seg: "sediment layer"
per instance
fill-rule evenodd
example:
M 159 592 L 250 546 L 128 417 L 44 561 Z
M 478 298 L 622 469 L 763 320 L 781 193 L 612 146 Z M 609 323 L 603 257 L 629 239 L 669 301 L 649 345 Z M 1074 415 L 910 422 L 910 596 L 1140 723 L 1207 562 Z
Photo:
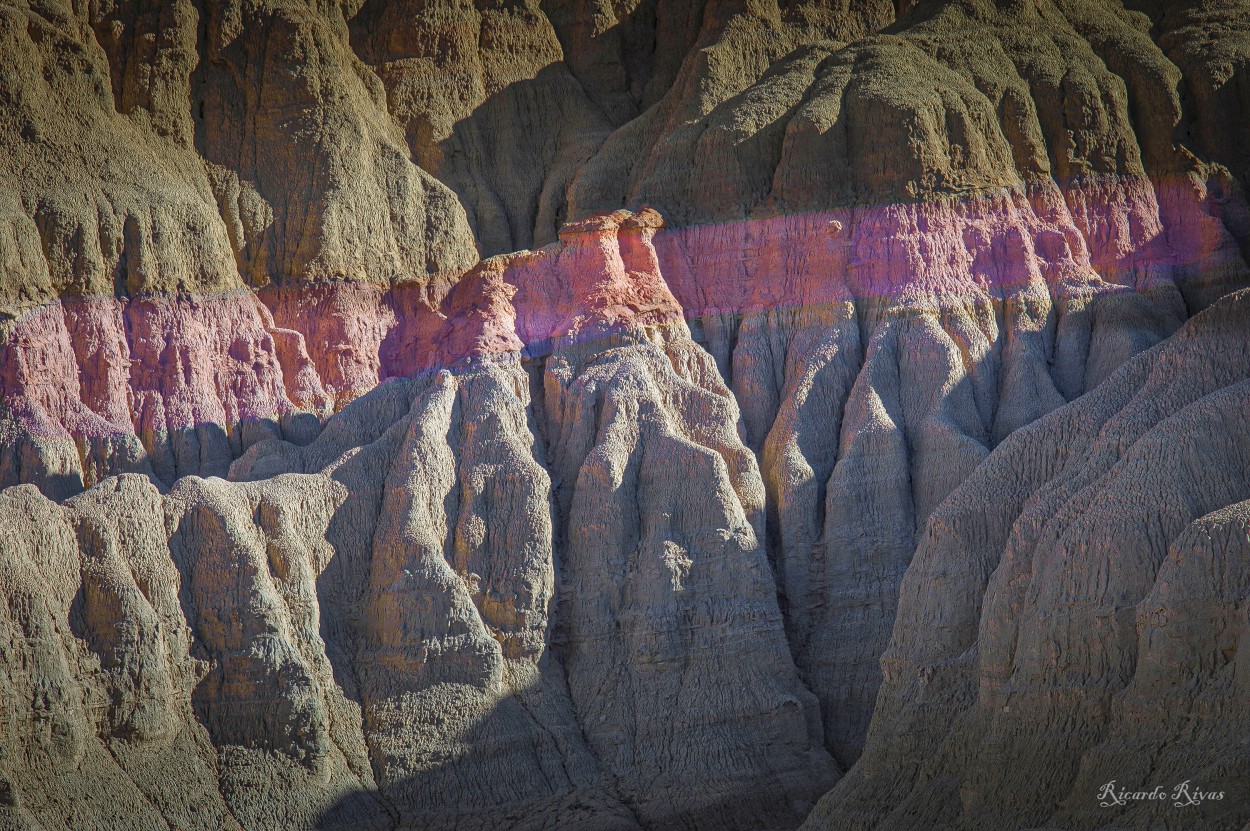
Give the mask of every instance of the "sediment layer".
M 0 572 L 0 825 L 31 830 L 120 824 L 206 828 L 708 828 L 1119 827 L 1168 819 L 1141 805 L 1110 814 L 1088 802 L 1106 776 L 1151 786 L 1185 774 L 1228 793 L 1185 827 L 1240 828 L 1250 816 L 1239 782 L 1239 663 L 1242 403 L 1248 212 L 1244 203 L 1245 4 L 1117 2 L 585 3 L 228 2 L 0 3 Z

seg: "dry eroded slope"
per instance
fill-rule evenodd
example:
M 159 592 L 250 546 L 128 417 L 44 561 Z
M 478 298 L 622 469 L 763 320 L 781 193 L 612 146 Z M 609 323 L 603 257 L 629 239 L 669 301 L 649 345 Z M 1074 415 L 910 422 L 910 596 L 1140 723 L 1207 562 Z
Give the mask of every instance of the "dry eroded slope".
M 1231 748 L 1193 775 L 1236 770 L 1238 602 L 1236 534 L 1239 388 L 1247 369 L 1242 295 L 1216 300 L 1246 283 L 1246 6 L 1239 1 L 828 2 L 181 2 L 0 3 L 0 517 L 1 823 L 23 828 L 165 827 L 794 828 L 846 768 L 851 770 L 808 820 L 812 827 L 1016 827 L 1147 822 L 1090 809 L 1088 783 L 1155 758 L 1158 781 L 1197 764 L 1200 746 Z M 1226 802 L 1180 821 L 1240 829 L 1250 802 L 1231 782 Z

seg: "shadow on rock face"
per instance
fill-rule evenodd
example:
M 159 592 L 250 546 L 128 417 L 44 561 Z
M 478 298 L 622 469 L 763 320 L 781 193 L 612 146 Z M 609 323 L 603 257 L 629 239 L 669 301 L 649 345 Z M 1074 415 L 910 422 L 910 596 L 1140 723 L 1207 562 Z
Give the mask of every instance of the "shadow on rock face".
M 409 412 L 362 447 L 326 469 L 351 494 L 330 522 L 327 537 L 336 551 L 321 579 L 327 652 L 348 659 L 335 671 L 349 697 L 361 703 L 364 732 L 380 798 L 411 828 L 628 828 L 685 825 L 701 828 L 793 828 L 837 773 L 821 746 L 817 708 L 789 663 L 770 569 L 757 537 L 763 491 L 751 454 L 738 440 L 732 400 L 710 383 L 711 359 L 675 332 L 667 346 L 629 338 L 561 350 L 541 362 L 542 412 L 530 408 L 532 381 L 517 363 L 484 364 L 408 386 Z M 320 818 L 321 828 L 342 824 L 346 804 Z M 672 478 L 676 469 L 700 484 L 694 496 Z M 363 406 L 344 416 L 367 421 Z M 354 433 L 331 424 L 323 435 Z

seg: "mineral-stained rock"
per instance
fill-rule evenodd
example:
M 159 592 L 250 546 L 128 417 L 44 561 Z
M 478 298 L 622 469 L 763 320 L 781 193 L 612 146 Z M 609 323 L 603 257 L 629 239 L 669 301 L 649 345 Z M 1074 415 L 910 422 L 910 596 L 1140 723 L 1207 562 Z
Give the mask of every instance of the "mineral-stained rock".
M 273 441 L 255 445 L 231 471 L 247 479 L 328 463 L 332 476 L 375 502 L 376 520 L 346 521 L 328 536 L 341 551 L 360 552 L 368 567 L 340 575 L 358 601 L 341 605 L 347 631 L 359 631 L 353 660 L 368 740 L 384 795 L 415 827 L 497 827 L 502 820 L 583 828 L 688 823 L 701 827 L 792 827 L 837 772 L 820 745 L 818 708 L 788 659 L 770 572 L 759 536 L 764 494 L 754 458 L 736 435 L 737 411 L 710 358 L 694 344 L 659 274 L 650 241 L 654 219 L 621 215 L 567 230 L 563 247 L 487 266 L 467 276 L 448 296 L 459 328 L 436 341 L 463 350 L 454 372 L 389 384 L 351 404 L 304 449 Z M 694 504 L 662 483 L 673 453 L 688 458 L 710 499 Z M 648 717 L 674 696 L 691 702 L 680 728 Z M 755 724 L 749 734 L 723 733 L 725 721 Z M 641 409 L 649 413 L 645 435 L 630 425 Z M 598 411 L 633 439 L 623 446 Z M 533 379 L 517 360 L 526 341 Z M 656 759 L 643 780 L 637 759 Z M 390 473 L 373 472 L 383 453 Z M 428 338 L 415 320 L 411 338 Z M 622 535 L 602 532 L 606 520 Z
M 167 483 L 187 474 L 224 474 L 233 458 L 257 440 L 282 433 L 282 424 L 297 412 L 293 399 L 324 413 L 326 397 L 297 333 L 276 328 L 267 309 L 245 290 L 185 300 L 155 297 L 120 302 L 71 298 L 24 313 L 1 349 L 4 360 L 0 383 L 14 408 L 9 417 L 20 434 L 7 473 L 17 481 L 37 483 L 52 495 L 66 496 L 117 472 L 145 472 Z
M 516 0 L 0 2 L 0 828 L 795 828 L 830 785 L 810 827 L 1132 827 L 1172 821 L 1236 828 L 1245 823 L 1243 675 L 1236 660 L 1245 616 L 1244 337 L 1250 214 L 1245 205 L 1246 0 L 921 0 Z M 1089 800 L 1109 778 L 1132 788 L 1184 778 L 1228 795 L 1189 815 L 1141 805 L 1110 813 Z

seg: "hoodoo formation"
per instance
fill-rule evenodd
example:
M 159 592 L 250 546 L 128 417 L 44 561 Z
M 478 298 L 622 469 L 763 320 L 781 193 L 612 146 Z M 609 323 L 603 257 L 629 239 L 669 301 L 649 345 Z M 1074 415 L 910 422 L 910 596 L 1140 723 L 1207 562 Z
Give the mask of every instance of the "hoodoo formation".
M 1250 0 L 0 0 L 0 831 L 203 830 L 918 831 L 1250 828 Z

